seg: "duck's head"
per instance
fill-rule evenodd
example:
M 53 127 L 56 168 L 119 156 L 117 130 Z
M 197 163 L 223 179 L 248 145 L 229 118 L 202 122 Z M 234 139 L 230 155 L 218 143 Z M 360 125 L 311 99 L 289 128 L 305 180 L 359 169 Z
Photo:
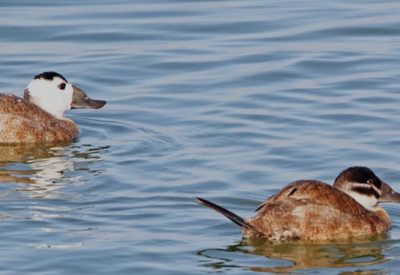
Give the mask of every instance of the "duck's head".
M 102 107 L 106 104 L 107 101 L 90 99 L 85 92 L 68 82 L 61 74 L 54 72 L 45 72 L 35 76 L 31 82 L 28 85 L 24 93 L 24 99 L 38 106 L 47 112 L 60 119 L 64 119 L 63 115 L 65 111 L 70 109 L 85 108 L 98 109 Z
M 359 203 L 369 210 L 372 210 L 380 202 L 395 202 L 400 203 L 400 194 L 394 191 L 389 185 L 382 181 L 374 174 L 372 170 L 366 167 L 350 167 L 340 173 L 336 179 L 334 185 L 334 187 L 346 193 L 355 199 Z

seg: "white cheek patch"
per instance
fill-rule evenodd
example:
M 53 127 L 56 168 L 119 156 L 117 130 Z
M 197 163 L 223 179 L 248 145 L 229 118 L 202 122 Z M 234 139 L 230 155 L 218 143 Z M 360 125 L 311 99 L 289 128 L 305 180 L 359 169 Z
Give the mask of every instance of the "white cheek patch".
M 378 199 L 374 196 L 370 196 L 356 192 L 350 190 L 344 191 L 353 198 L 366 209 L 371 210 L 375 207 L 376 207 L 378 203 Z
M 71 108 L 73 88 L 70 83 L 66 83 L 65 89 L 61 90 L 58 86 L 65 81 L 57 77 L 56 76 L 53 80 L 37 79 L 32 80 L 27 87 L 29 91 L 30 97 L 30 101 L 35 104 L 47 112 L 60 119 L 64 119 L 63 115 L 65 111 Z

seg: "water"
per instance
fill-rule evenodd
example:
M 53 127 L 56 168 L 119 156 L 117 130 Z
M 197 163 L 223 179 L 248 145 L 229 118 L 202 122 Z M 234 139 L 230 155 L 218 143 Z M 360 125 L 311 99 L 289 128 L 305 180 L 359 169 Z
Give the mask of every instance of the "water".
M 387 239 L 362 243 L 322 245 L 268 245 L 262 242 L 245 243 L 237 227 L 210 210 L 196 204 L 192 198 L 199 195 L 213 200 L 246 217 L 250 217 L 258 204 L 291 181 L 302 178 L 314 178 L 331 182 L 341 170 L 352 165 L 368 165 L 383 179 L 399 191 L 400 123 L 400 22 L 398 1 L 263 1 L 259 0 L 237 1 L 128 1 L 99 1 L 1 0 L 0 8 L 0 90 L 20 94 L 33 76 L 47 70 L 55 70 L 96 98 L 108 100 L 107 106 L 100 110 L 71 110 L 67 115 L 81 127 L 80 139 L 74 143 L 56 147 L 1 148 L 0 165 L 0 269 L 3 274 L 39 273 L 148 274 L 193 274 L 208 273 L 251 274 L 255 272 L 338 273 L 395 273 L 400 267 L 400 205 L 385 205 L 393 219 L 393 229 Z

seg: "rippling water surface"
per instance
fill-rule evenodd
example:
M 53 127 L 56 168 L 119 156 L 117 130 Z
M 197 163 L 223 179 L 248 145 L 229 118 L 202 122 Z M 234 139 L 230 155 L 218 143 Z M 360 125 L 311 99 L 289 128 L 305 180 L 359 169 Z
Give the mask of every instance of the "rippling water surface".
M 0 271 L 6 274 L 36 273 L 177 274 L 216 273 L 291 272 L 318 274 L 348 272 L 394 273 L 400 266 L 400 205 L 385 205 L 393 219 L 393 228 L 389 237 L 383 240 L 352 244 L 310 245 L 293 244 L 269 245 L 262 242 L 243 242 L 238 228 L 215 213 L 196 204 L 192 198 L 199 195 L 213 200 L 246 217 L 252 216 L 257 205 L 289 182 L 302 178 L 314 178 L 331 182 L 342 169 L 352 165 L 368 165 L 384 180 L 400 191 L 400 30 L 399 3 L 395 1 L 233 1 L 128 1 L 99 1 L 2 0 L 0 6 L 0 91 L 20 94 L 33 76 L 47 70 L 55 70 L 96 98 L 106 99 L 108 103 L 102 110 L 72 110 L 66 114 L 80 125 L 81 139 L 71 144 L 47 147 L 0 147 Z

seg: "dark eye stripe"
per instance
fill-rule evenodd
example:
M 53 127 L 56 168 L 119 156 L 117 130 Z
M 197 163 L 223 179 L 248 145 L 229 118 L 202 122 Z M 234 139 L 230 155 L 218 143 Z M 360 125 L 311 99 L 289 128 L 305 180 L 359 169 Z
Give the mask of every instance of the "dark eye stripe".
M 375 189 L 367 187 L 355 187 L 351 189 L 353 190 L 352 191 L 365 195 L 369 196 L 373 196 L 378 199 L 380 196 L 378 192 Z
M 379 189 L 380 187 L 381 189 L 381 183 L 380 181 L 369 179 L 371 180 L 368 180 L 365 184 L 373 185 Z

